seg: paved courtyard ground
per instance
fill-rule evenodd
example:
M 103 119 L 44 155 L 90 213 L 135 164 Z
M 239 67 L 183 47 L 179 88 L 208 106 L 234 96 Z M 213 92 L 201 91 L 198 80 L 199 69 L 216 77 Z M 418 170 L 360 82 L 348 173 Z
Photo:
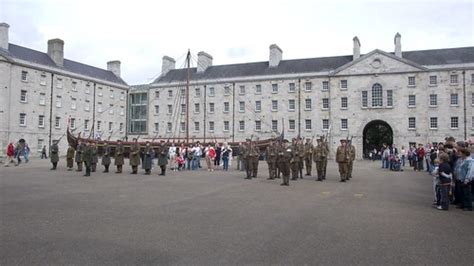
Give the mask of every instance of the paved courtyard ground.
M 380 169 L 380 164 L 366 161 L 356 162 L 353 181 L 339 184 L 335 162 L 329 161 L 328 180 L 322 183 L 314 181 L 314 177 L 292 182 L 289 187 L 281 187 L 278 181 L 268 181 L 266 163 L 260 163 L 259 179 L 243 180 L 243 173 L 235 170 L 227 172 L 220 171 L 170 172 L 166 177 L 158 176 L 156 169 L 151 176 L 128 174 L 129 166 L 122 175 L 97 173 L 90 177 L 84 177 L 79 173 L 66 171 L 63 159 L 58 171 L 50 171 L 48 161 L 36 159 L 28 164 L 17 167 L 0 167 L 0 265 L 57 265 L 61 264 L 90 265 L 130 265 L 139 264 L 162 265 L 227 265 L 231 264 L 258 265 L 278 264 L 283 265 L 414 265 L 474 265 L 474 212 L 467 213 L 453 208 L 447 212 L 432 209 L 431 177 L 426 174 L 410 171 L 390 172 Z

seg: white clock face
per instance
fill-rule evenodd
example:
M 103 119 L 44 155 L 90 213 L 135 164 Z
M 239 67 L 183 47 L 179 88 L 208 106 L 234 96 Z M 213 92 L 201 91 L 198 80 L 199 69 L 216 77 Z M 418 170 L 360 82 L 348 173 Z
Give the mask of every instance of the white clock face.
M 377 69 L 378 68 L 381 66 L 381 60 L 379 59 L 374 59 L 371 64 L 372 67 Z

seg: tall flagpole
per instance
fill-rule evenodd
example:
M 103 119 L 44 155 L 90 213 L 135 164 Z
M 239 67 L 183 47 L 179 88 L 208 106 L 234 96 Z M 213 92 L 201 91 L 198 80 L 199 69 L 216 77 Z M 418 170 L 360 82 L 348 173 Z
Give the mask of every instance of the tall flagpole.
M 185 121 L 186 127 L 186 143 L 189 143 L 189 89 L 190 71 L 190 60 L 191 54 L 190 56 L 190 51 L 188 48 L 187 61 L 187 73 L 186 92 L 186 123 Z

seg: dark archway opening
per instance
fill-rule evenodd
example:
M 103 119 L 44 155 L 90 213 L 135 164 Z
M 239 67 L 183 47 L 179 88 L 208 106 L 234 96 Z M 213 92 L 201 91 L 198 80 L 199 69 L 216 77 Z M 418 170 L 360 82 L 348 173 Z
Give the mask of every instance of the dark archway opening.
M 393 144 L 393 133 L 392 129 L 389 124 L 384 121 L 380 120 L 373 120 L 367 124 L 364 128 L 363 133 L 363 154 L 364 158 L 369 158 L 369 153 L 376 148 L 379 153 L 384 143 L 388 145 Z

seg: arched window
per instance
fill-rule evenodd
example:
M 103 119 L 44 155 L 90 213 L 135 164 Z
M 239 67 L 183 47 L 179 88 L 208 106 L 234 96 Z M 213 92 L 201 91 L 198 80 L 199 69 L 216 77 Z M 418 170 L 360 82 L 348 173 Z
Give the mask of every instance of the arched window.
M 382 86 L 379 84 L 377 83 L 372 86 L 372 107 L 382 107 L 383 105 L 383 97 Z

